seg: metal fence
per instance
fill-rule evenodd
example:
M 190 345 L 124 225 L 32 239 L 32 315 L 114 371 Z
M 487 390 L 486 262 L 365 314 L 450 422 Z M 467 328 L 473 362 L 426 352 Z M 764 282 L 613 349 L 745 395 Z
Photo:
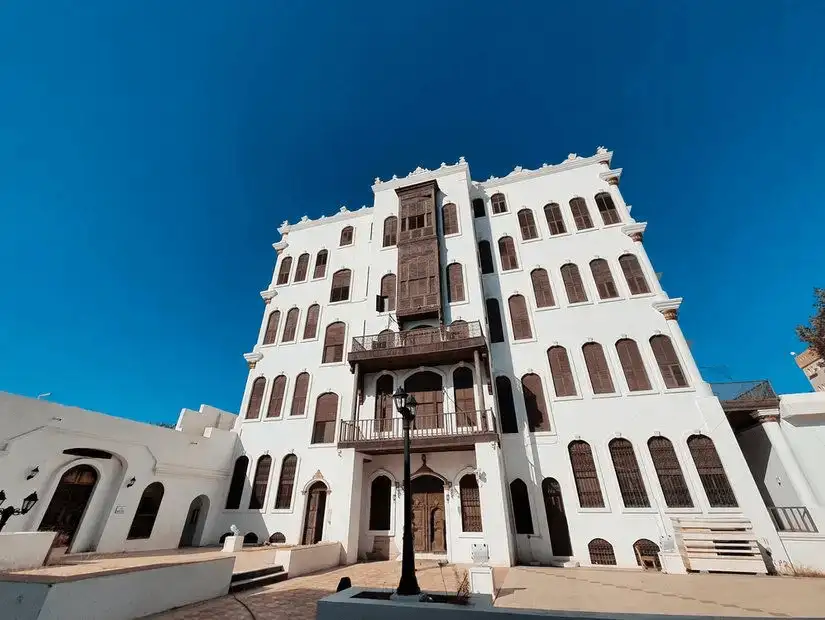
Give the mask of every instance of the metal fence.
M 495 432 L 495 422 L 490 409 L 476 411 L 421 415 L 415 417 L 410 434 L 412 439 L 423 438 L 466 436 Z M 382 441 L 403 439 L 403 420 L 400 416 L 390 418 L 373 418 L 350 421 L 342 420 L 339 442 Z
M 398 332 L 387 330 L 378 334 L 354 337 L 352 343 L 352 352 L 367 351 L 417 347 L 440 343 L 483 337 L 483 332 L 479 321 L 471 322 L 454 322 L 453 324 L 430 328 L 419 328 Z

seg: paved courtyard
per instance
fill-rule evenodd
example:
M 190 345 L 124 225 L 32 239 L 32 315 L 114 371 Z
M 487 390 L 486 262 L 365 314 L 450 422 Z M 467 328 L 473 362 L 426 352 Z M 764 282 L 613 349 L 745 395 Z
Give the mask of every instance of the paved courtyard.
M 495 580 L 499 595 L 495 606 L 537 609 L 706 615 L 713 616 L 821 617 L 825 614 L 825 579 L 694 574 L 684 576 L 621 570 L 561 569 L 537 567 L 515 567 L 495 570 Z M 157 620 L 274 620 L 279 619 L 314 620 L 317 600 L 334 591 L 341 577 L 349 576 L 355 586 L 396 587 L 400 573 L 400 562 L 377 562 L 356 565 L 292 579 L 260 589 L 228 596 L 153 616 Z M 419 561 L 416 567 L 421 588 L 430 591 L 455 590 L 455 579 L 452 566 L 439 567 L 434 561 Z

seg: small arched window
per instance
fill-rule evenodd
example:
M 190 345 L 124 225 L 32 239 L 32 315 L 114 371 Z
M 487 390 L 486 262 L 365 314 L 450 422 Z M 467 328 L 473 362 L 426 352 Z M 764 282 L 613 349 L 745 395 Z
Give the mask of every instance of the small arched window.
M 621 221 L 620 217 L 613 200 L 609 193 L 601 192 L 595 196 L 596 203 L 604 224 L 607 225 L 618 223 Z
M 293 454 L 288 454 L 283 458 L 281 469 L 275 503 L 275 509 L 284 510 L 291 507 L 294 486 L 294 482 L 297 469 L 297 457 Z
M 294 279 L 294 282 L 302 282 L 306 280 L 308 272 L 309 262 L 310 257 L 308 253 L 304 253 L 299 256 L 297 263 Z
M 330 302 L 336 302 L 348 300 L 350 295 L 351 273 L 350 269 L 342 269 L 334 273 L 332 280 L 330 295 Z
M 326 270 L 328 259 L 328 254 L 327 250 L 322 250 L 317 253 L 313 276 L 314 279 L 319 278 L 323 278 L 326 274 Z
M 442 206 L 442 229 L 444 235 L 457 234 L 459 230 L 456 204 L 449 203 Z
M 256 419 L 259 417 L 265 389 L 266 385 L 266 379 L 263 377 L 257 377 L 253 382 L 245 416 L 245 419 Z
M 146 539 L 150 538 L 161 504 L 164 494 L 164 488 L 161 482 L 153 482 L 146 487 L 139 501 L 136 512 L 130 527 L 127 537 L 128 540 L 141 539 Z
M 650 437 L 648 444 L 648 448 L 666 504 L 670 508 L 688 508 L 693 507 L 693 502 L 689 491 L 677 456 L 670 440 L 662 436 Z
M 474 218 L 484 217 L 486 214 L 484 203 L 484 200 L 481 198 L 477 198 L 472 200 L 473 214 Z
M 487 313 L 487 317 L 489 325 L 489 333 L 491 343 L 497 343 L 504 342 L 504 338 L 503 325 L 498 300 L 494 298 L 487 298 L 485 302 Z
M 582 303 L 588 300 L 585 288 L 577 265 L 569 263 L 561 266 L 561 273 L 569 303 Z
M 276 376 L 273 382 L 270 399 L 266 414 L 266 418 L 276 418 L 281 416 L 282 409 L 286 385 L 286 377 L 283 374 Z
M 618 298 L 618 291 L 607 261 L 603 259 L 594 259 L 590 264 L 591 272 L 593 276 L 600 299 Z
M 246 456 L 241 456 L 236 459 L 225 506 L 226 509 L 239 509 L 243 492 L 249 460 Z
M 640 352 L 635 341 L 630 339 L 622 339 L 616 342 L 616 349 L 630 391 L 643 391 L 652 389 Z
M 382 247 L 388 247 L 395 246 L 397 242 L 397 218 L 394 216 L 389 216 L 384 220 L 383 227 L 383 242 Z
M 336 393 L 329 392 L 323 394 L 318 397 L 316 404 L 315 419 L 311 444 L 334 443 L 335 433 L 335 426 L 337 417 L 338 401 L 338 397 Z
M 454 398 L 456 410 L 456 425 L 460 427 L 468 427 L 475 426 L 476 422 L 476 407 L 474 391 L 474 381 L 472 371 L 466 367 L 462 367 L 455 370 L 453 375 Z
M 277 286 L 278 285 L 288 284 L 292 263 L 293 258 L 288 256 L 283 258 L 280 266 L 276 282 Z
M 268 319 L 263 341 L 263 345 L 272 344 L 276 342 L 281 312 L 276 310 L 271 312 Z
M 623 502 L 626 508 L 650 507 L 650 505 L 643 479 L 631 442 L 622 438 L 617 438 L 610 441 L 609 448 Z
M 505 271 L 516 269 L 519 267 L 514 243 L 512 237 L 508 236 L 503 236 L 498 241 L 498 247 L 500 255 L 502 270 Z
M 688 387 L 688 381 L 683 371 L 677 355 L 670 338 L 664 335 L 655 335 L 650 340 L 650 344 L 664 381 L 667 388 L 671 388 Z
M 451 263 L 447 268 L 447 283 L 448 303 L 465 301 L 465 296 L 462 265 L 458 263 Z
M 340 235 L 340 246 L 346 246 L 351 245 L 353 241 L 354 231 L 353 227 L 349 226 L 343 228 Z
M 502 433 L 514 433 L 518 432 L 518 428 L 511 384 L 509 379 L 505 376 L 497 376 L 495 380 L 499 413 L 501 420 Z
M 292 403 L 290 410 L 290 416 L 299 416 L 304 415 L 309 386 L 310 376 L 308 372 L 302 372 L 296 377 Z
M 521 479 L 517 478 L 510 483 L 510 489 L 515 525 L 517 534 L 528 534 L 532 535 L 534 532 L 529 495 L 527 487 Z
M 521 380 L 524 401 L 527 417 L 528 425 L 530 432 L 551 431 L 549 417 L 540 377 L 533 373 L 528 373 L 523 376 Z
M 479 489 L 478 482 L 474 474 L 466 474 L 459 480 L 462 532 L 483 532 Z
M 530 339 L 533 337 L 528 310 L 525 298 L 521 295 L 514 295 L 509 298 L 508 302 L 511 318 L 511 323 L 514 340 L 519 340 Z
M 490 244 L 488 240 L 482 240 L 478 242 L 479 260 L 482 274 L 494 273 L 494 264 Z
M 594 394 L 605 394 L 614 393 L 615 391 L 609 366 L 602 347 L 599 343 L 591 342 L 583 345 L 582 350 Z
M 643 271 L 637 257 L 632 254 L 624 254 L 619 259 L 619 263 L 629 288 L 631 295 L 648 294 L 650 290 Z
M 518 211 L 517 215 L 520 228 L 521 234 L 523 240 L 529 240 L 538 238 L 538 232 L 533 212 L 529 208 L 525 208 Z
M 392 485 L 390 479 L 384 475 L 380 475 L 371 482 L 370 497 L 369 530 L 374 531 L 386 531 L 391 529 L 391 495 Z
M 396 283 L 396 276 L 393 274 L 387 274 L 382 277 L 380 284 L 380 292 L 381 296 L 386 298 L 385 309 L 388 312 L 393 312 L 396 308 L 396 292 L 397 288 Z
M 592 539 L 588 545 L 591 564 L 596 565 L 616 565 L 616 560 L 613 547 L 608 541 L 600 538 Z
M 343 353 L 346 327 L 343 322 L 336 322 L 327 326 L 325 336 L 322 363 L 334 363 L 343 361 Z
M 568 449 L 580 504 L 581 508 L 604 508 L 604 503 L 597 471 L 590 446 L 587 442 L 578 440 L 570 443 Z
M 506 201 L 504 195 L 500 193 L 495 193 L 491 198 L 492 211 L 494 215 L 495 214 L 503 213 L 507 211 L 507 206 Z
M 318 322 L 319 318 L 320 306 L 317 304 L 313 304 L 308 308 L 306 316 L 303 334 L 303 339 L 312 339 L 317 337 Z
M 264 455 L 259 458 L 255 471 L 249 505 L 249 509 L 260 509 L 264 507 L 265 500 L 269 479 L 272 460 L 269 455 Z
M 703 435 L 693 435 L 687 439 L 687 444 L 711 507 L 737 507 L 738 503 L 732 489 L 720 458 L 712 440 L 708 437 Z
M 550 280 L 547 271 L 542 268 L 538 268 L 531 271 L 531 279 L 537 308 L 551 307 L 555 305 L 555 301 L 553 295 Z
M 299 312 L 298 308 L 291 308 L 287 313 L 285 323 L 285 325 L 282 337 L 282 342 L 291 342 L 295 340 L 299 316 Z
M 581 197 L 577 197 L 572 199 L 569 203 L 577 230 L 583 230 L 593 228 L 593 224 L 591 219 L 589 213 L 585 200 Z
M 565 234 L 566 228 L 560 206 L 556 203 L 549 203 L 544 208 L 545 217 L 551 235 Z
M 649 539 L 640 539 L 635 542 L 633 546 L 638 565 L 646 569 L 652 568 L 658 571 L 662 569 L 659 557 L 660 547 Z
M 560 346 L 555 346 L 548 349 L 547 354 L 553 380 L 555 392 L 557 397 L 575 396 L 577 394 L 572 369 L 566 349 Z

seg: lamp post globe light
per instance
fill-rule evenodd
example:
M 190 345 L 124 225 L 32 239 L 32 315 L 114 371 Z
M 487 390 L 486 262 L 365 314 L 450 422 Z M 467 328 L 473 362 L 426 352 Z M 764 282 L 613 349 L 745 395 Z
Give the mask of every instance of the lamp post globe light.
M 1 532 L 10 518 L 15 515 L 24 515 L 28 513 L 38 500 L 36 492 L 32 492 L 28 497 L 24 498 L 20 508 L 16 508 L 12 506 L 8 506 L 4 508 L 0 509 L 0 530 Z M 5 491 L 0 490 L 0 506 L 4 503 L 6 499 Z
M 404 522 L 402 556 L 402 572 L 396 594 L 400 596 L 414 596 L 420 594 L 420 590 L 415 573 L 415 564 L 412 528 L 412 509 L 410 473 L 410 429 L 415 416 L 416 401 L 414 397 L 407 394 L 403 387 L 399 387 L 393 395 L 395 406 L 403 420 L 404 442 Z

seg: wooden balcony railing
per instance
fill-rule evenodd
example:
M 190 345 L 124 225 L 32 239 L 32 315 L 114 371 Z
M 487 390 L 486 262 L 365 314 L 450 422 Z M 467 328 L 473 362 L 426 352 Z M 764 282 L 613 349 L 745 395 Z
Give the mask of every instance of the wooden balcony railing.
M 795 506 L 791 507 L 767 507 L 776 528 L 780 532 L 796 532 L 817 533 L 818 530 L 807 508 L 803 506 Z

